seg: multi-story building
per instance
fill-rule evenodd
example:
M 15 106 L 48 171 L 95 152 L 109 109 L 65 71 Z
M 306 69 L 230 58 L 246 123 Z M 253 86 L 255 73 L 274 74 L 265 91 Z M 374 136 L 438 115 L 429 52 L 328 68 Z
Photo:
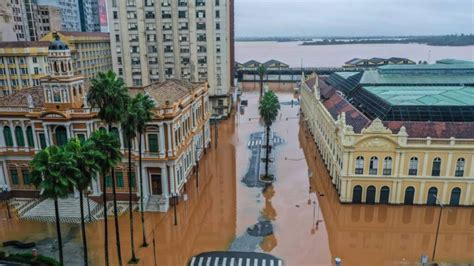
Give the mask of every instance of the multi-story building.
M 63 31 L 81 31 L 81 23 L 79 11 L 79 7 L 78 0 L 38 0 L 38 5 L 54 6 L 60 9 L 62 23 L 61 27 Z
M 0 42 L 0 91 L 2 95 L 10 94 L 16 90 L 39 85 L 40 79 L 47 74 L 48 68 L 47 59 L 49 43 L 53 40 L 55 34 L 59 35 L 62 40 L 67 44 L 71 51 L 73 68 L 74 74 L 84 75 L 86 79 L 91 79 L 96 76 L 99 72 L 105 72 L 112 69 L 112 61 L 110 47 L 109 37 L 108 33 L 104 33 L 96 32 L 92 33 L 78 32 L 52 32 L 45 35 L 39 42 Z
M 99 5 L 98 0 L 78 0 L 79 6 L 79 10 L 81 26 L 81 31 L 86 32 L 100 32 L 99 13 Z
M 7 4 L 8 5 L 9 4 L 12 11 L 14 27 L 14 30 L 16 34 L 18 42 L 19 41 L 29 41 L 30 39 L 30 34 L 28 24 L 27 12 L 25 4 L 25 1 L 21 0 L 9 0 Z
M 227 116 L 231 110 L 232 100 L 230 96 L 232 92 L 233 44 L 233 1 L 214 0 L 210 1 L 201 0 L 157 1 L 150 0 L 142 1 L 130 0 L 124 1 L 108 0 L 108 13 L 114 69 L 125 81 L 128 86 L 145 86 L 151 83 L 168 79 L 175 78 L 195 82 L 208 81 L 214 117 L 218 118 Z
M 304 119 L 312 134 L 337 190 L 341 202 L 365 203 L 418 204 L 474 205 L 474 195 L 473 191 L 474 173 L 474 62 L 461 62 L 454 60 L 443 60 L 434 65 L 392 65 L 362 72 L 347 72 L 335 73 L 329 77 L 318 77 L 314 75 L 302 81 L 301 92 L 301 105 Z
M 48 42 L 0 42 L 0 95 L 7 95 L 21 89 L 22 89 L 40 85 L 40 79 L 45 76 L 48 70 L 48 64 L 47 60 L 48 50 Z
M 95 77 L 100 72 L 104 72 L 112 70 L 112 59 L 109 34 L 108 33 L 94 32 L 70 32 L 63 31 L 59 32 L 50 32 L 40 40 L 49 42 L 54 40 L 56 34 L 67 44 L 71 51 L 73 60 L 73 67 L 76 74 L 82 74 L 88 79 Z
M 17 39 L 16 34 L 14 29 L 15 27 L 11 6 L 9 1 L 0 1 L 0 30 L 1 28 L 0 35 L 0 42 L 11 41 L 16 41 Z
M 64 145 L 68 139 L 75 137 L 85 139 L 96 130 L 106 130 L 107 125 L 97 117 L 97 110 L 90 108 L 85 100 L 90 85 L 82 75 L 74 74 L 72 53 L 67 44 L 58 38 L 49 45 L 48 56 L 48 75 L 41 80 L 41 85 L 22 90 L 0 99 L 0 186 L 7 185 L 13 197 L 36 197 L 39 191 L 31 184 L 29 162 L 38 151 L 50 145 Z M 119 199 L 127 199 L 129 181 L 134 188 L 134 192 L 139 195 L 137 184 L 138 171 L 142 171 L 144 179 L 144 193 L 148 202 L 147 209 L 151 210 L 166 211 L 169 206 L 169 199 L 172 194 L 181 194 L 184 186 L 191 174 L 193 166 L 210 143 L 210 129 L 209 125 L 210 109 L 207 83 L 192 84 L 174 79 L 130 90 L 132 95 L 141 92 L 149 95 L 156 104 L 153 110 L 153 120 L 146 126 L 146 133 L 141 144 L 135 138 L 132 143 L 133 176 L 128 177 L 127 164 L 128 150 L 119 124 L 113 125 L 112 130 L 120 138 L 124 159 L 116 168 L 116 183 Z M 93 193 L 92 198 L 97 197 L 105 191 L 111 193 L 111 178 L 108 177 L 104 185 L 101 180 L 94 180 L 91 186 Z M 140 144 L 143 151 L 143 169 L 138 169 L 138 148 Z
M 37 36 L 36 40 L 39 40 L 48 33 L 62 30 L 62 24 L 61 13 L 59 8 L 54 6 L 38 5 L 37 8 L 37 25 L 36 32 Z

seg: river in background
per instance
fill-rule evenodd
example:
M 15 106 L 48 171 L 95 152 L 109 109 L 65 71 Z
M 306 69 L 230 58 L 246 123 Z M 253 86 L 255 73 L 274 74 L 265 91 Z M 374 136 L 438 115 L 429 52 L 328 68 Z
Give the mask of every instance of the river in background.
M 235 61 L 242 63 L 252 59 L 262 62 L 272 59 L 278 60 L 288 64 L 292 67 L 300 67 L 303 59 L 303 66 L 308 67 L 340 67 L 347 61 L 355 57 L 362 58 L 366 58 L 379 57 L 383 58 L 396 57 L 402 57 L 410 59 L 416 62 L 425 60 L 432 63 L 440 59 L 450 58 L 474 61 L 474 46 L 463 46 L 459 47 L 443 46 L 431 46 L 420 44 L 360 44 L 338 45 L 324 45 L 302 46 L 300 42 L 235 42 Z

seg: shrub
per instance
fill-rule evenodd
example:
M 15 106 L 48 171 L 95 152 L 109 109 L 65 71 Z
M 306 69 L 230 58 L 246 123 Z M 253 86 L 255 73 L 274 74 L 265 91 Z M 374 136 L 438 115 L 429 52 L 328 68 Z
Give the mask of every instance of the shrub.
M 2 251 L 0 251 L 0 260 L 13 262 L 26 263 L 30 265 L 39 266 L 60 266 L 59 262 L 52 258 L 41 255 L 39 255 L 35 257 L 30 253 L 10 253 L 7 257 L 6 252 Z

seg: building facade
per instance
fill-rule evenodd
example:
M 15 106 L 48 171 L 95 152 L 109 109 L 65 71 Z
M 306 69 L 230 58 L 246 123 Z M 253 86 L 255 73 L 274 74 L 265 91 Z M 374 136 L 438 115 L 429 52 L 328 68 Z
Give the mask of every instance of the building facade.
M 13 93 L 18 90 L 34 86 L 38 86 L 40 83 L 40 79 L 45 76 L 48 70 L 48 63 L 47 59 L 48 53 L 48 42 L 0 42 L 0 95 L 8 95 Z
M 41 40 L 50 42 L 50 41 L 54 40 L 54 35 L 58 34 L 63 41 L 68 45 L 71 51 L 73 60 L 73 66 L 75 73 L 84 75 L 88 79 L 95 77 L 100 72 L 104 72 L 112 70 L 112 55 L 109 35 L 108 33 L 94 32 L 69 32 L 64 31 L 60 32 L 51 32 L 44 36 Z
M 78 0 L 81 26 L 81 31 L 86 32 L 99 32 L 101 31 L 100 27 L 99 18 L 99 5 L 98 0 Z
M 81 31 L 81 23 L 79 11 L 79 5 L 78 0 L 38 0 L 38 4 L 41 5 L 52 6 L 57 7 L 60 11 L 62 23 L 61 28 L 65 31 Z
M 448 95 L 451 100 L 456 98 L 457 93 L 464 95 L 474 92 L 471 79 L 474 68 L 452 64 L 448 66 L 432 65 L 411 67 L 389 68 L 397 71 L 383 73 L 384 80 L 376 78 L 380 83 L 364 84 L 365 80 L 376 74 L 372 72 L 364 72 L 359 82 L 354 83 L 354 89 L 348 93 L 339 88 L 351 87 L 347 79 L 354 75 L 336 73 L 335 75 L 345 76 L 346 82 L 338 87 L 333 78 L 319 77 L 315 75 L 301 81 L 301 106 L 305 121 L 319 149 L 339 196 L 339 201 L 348 203 L 423 204 L 434 205 L 436 204 L 474 206 L 473 184 L 474 180 L 474 124 L 466 110 L 461 122 L 450 104 L 473 111 L 474 104 L 461 100 L 457 103 L 444 101 L 443 97 Z M 367 98 L 360 90 L 373 90 L 372 86 L 382 88 L 395 79 L 399 82 L 386 93 L 391 95 L 392 101 L 386 98 L 378 104 L 391 104 L 390 110 L 398 110 L 400 118 L 373 113 L 372 109 L 384 110 L 373 101 L 369 106 L 360 100 Z M 407 115 L 401 111 L 408 101 L 428 102 L 419 112 L 406 108 Z M 440 114 L 428 120 L 419 119 L 419 114 L 433 113 L 437 110 Z M 372 91 L 370 99 L 377 99 L 385 97 Z M 458 91 L 451 88 L 456 81 L 463 84 Z M 450 115 L 443 114 L 444 107 L 451 111 Z M 400 77 L 399 72 L 405 72 L 406 78 Z M 451 84 L 445 84 L 446 80 L 450 80 Z M 401 98 L 402 102 L 394 101 Z M 377 117 L 384 117 L 383 121 Z
M 96 130 L 106 130 L 107 125 L 98 119 L 96 110 L 89 107 L 85 100 L 89 84 L 83 75 L 74 74 L 72 54 L 66 43 L 58 39 L 49 44 L 48 57 L 48 76 L 41 79 L 41 85 L 21 90 L 13 94 L 0 99 L 0 115 L 1 119 L 0 140 L 0 186 L 6 184 L 14 197 L 37 197 L 39 192 L 30 182 L 29 162 L 38 151 L 50 145 L 63 145 L 71 138 L 85 139 Z M 112 125 L 112 131 L 120 138 L 123 160 L 115 169 L 117 190 L 119 199 L 127 199 L 129 181 L 134 189 L 134 194 L 139 195 L 138 177 L 141 170 L 144 178 L 144 192 L 147 209 L 154 211 L 166 211 L 169 206 L 169 198 L 174 194 L 180 195 L 192 172 L 193 167 L 210 143 L 209 113 L 210 108 L 207 84 L 203 83 L 193 84 L 173 79 L 130 90 L 132 95 L 141 92 L 149 95 L 156 104 L 153 110 L 153 120 L 146 126 L 146 133 L 141 143 L 134 139 L 132 145 L 133 175 L 129 177 L 127 165 L 128 150 L 119 125 Z M 92 198 L 99 200 L 102 192 L 111 193 L 111 178 L 107 177 L 105 185 L 98 179 L 91 184 Z M 140 144 L 143 151 L 143 169 L 138 168 L 138 148 Z
M 193 82 L 208 82 L 213 114 L 215 118 L 225 117 L 229 114 L 231 107 L 233 55 L 233 1 L 214 0 L 210 1 L 201 0 L 195 1 L 185 0 L 173 1 L 167 0 L 155 1 L 151 0 L 143 1 L 130 0 L 124 1 L 108 0 L 108 14 L 112 48 L 114 69 L 125 81 L 128 86 L 145 86 L 151 83 L 173 78 L 181 79 Z
M 41 5 L 37 5 L 37 16 L 38 20 L 36 29 L 37 37 L 35 40 L 39 40 L 49 32 L 62 31 L 62 22 L 60 10 L 58 7 L 53 6 Z

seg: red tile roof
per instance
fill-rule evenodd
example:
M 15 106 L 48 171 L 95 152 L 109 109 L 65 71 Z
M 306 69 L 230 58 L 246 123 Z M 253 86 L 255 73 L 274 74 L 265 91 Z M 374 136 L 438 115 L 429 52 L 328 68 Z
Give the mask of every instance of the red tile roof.
M 423 121 L 419 122 L 397 121 L 385 121 L 384 125 L 389 128 L 394 132 L 392 133 L 398 133 L 401 126 L 405 126 L 408 136 L 414 138 L 423 138 L 427 137 L 436 138 L 448 138 L 452 137 L 464 139 L 465 138 L 474 138 L 474 122 L 425 122 Z
M 65 36 L 72 36 L 81 37 L 83 36 L 88 37 L 86 36 L 95 37 L 109 37 L 109 33 L 99 32 L 82 32 L 64 31 L 59 31 L 59 33 Z
M 346 124 L 351 125 L 355 133 L 360 133 L 362 129 L 370 124 L 371 120 L 368 118 L 356 108 L 352 105 L 343 97 L 337 93 L 334 93 L 331 97 L 323 102 L 323 104 L 335 120 L 342 112 L 346 112 Z
M 42 107 L 44 104 L 44 94 L 42 88 L 39 86 L 33 87 L 22 89 L 14 93 L 0 98 L 0 107 L 28 107 L 28 101 L 27 99 L 28 95 L 31 95 L 33 102 L 34 107 Z

